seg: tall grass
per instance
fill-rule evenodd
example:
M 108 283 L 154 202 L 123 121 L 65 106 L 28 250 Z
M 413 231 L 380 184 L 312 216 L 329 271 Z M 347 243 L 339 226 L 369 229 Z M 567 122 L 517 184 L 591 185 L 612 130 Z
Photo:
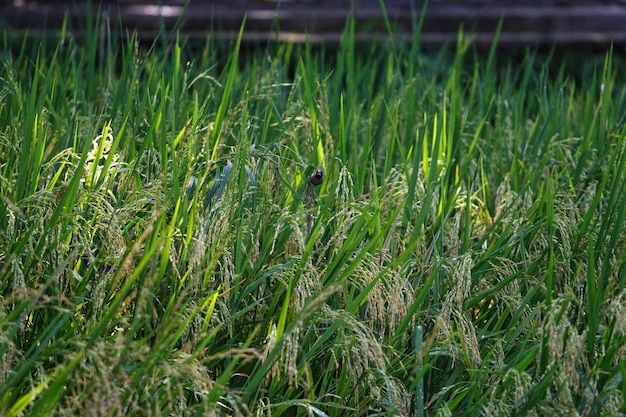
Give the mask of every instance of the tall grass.
M 626 90 L 619 62 L 608 52 L 599 66 L 590 61 L 577 73 L 570 72 L 567 60 L 530 51 L 515 59 L 476 52 L 462 34 L 455 48 L 432 52 L 382 40 L 366 46 L 354 42 L 355 24 L 350 21 L 338 48 L 283 44 L 241 50 L 240 43 L 194 45 L 174 35 L 146 46 L 133 35 L 120 38 L 92 30 L 83 41 L 64 30 L 57 41 L 24 38 L 20 44 L 5 34 L 0 97 L 0 270 L 1 380 L 0 409 L 3 415 L 546 415 L 614 415 L 625 412 L 625 230 Z M 319 166 L 325 170 L 325 182 L 316 188 L 307 179 Z

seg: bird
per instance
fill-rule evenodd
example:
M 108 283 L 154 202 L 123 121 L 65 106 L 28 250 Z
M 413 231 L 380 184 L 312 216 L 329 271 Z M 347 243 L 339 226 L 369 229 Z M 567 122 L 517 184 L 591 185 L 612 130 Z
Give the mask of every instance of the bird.
M 313 186 L 318 186 L 322 184 L 324 180 L 324 172 L 322 168 L 318 168 L 317 170 L 310 175 L 309 175 L 308 179 L 309 183 Z

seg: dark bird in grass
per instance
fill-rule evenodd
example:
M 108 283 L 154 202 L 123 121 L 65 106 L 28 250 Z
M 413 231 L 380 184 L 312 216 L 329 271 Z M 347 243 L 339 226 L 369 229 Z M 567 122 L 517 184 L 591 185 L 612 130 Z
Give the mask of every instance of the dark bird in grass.
M 324 172 L 322 168 L 318 168 L 316 171 L 311 174 L 308 178 L 309 183 L 314 186 L 318 186 L 322 184 L 324 179 Z

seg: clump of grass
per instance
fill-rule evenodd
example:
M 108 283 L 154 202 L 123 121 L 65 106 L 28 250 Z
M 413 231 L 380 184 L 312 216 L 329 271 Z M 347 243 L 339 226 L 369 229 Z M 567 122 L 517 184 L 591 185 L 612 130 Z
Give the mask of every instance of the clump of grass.
M 378 43 L 357 49 L 351 24 L 337 50 L 281 43 L 240 54 L 240 45 L 208 44 L 201 50 L 178 37 L 143 46 L 135 36 L 100 38 L 95 30 L 81 43 L 65 31 L 58 42 L 13 44 L 6 36 L 0 107 L 0 234 L 1 411 L 6 415 L 347 415 L 541 415 L 551 412 L 574 415 L 612 415 L 624 410 L 624 228 L 625 130 L 626 91 L 611 52 L 580 79 L 567 72 L 567 62 L 528 51 L 521 61 L 476 53 L 461 35 L 455 50 L 430 53 L 406 45 Z M 326 180 L 316 188 L 306 178 L 321 166 Z M 423 344 L 413 346 L 416 325 L 424 330 Z

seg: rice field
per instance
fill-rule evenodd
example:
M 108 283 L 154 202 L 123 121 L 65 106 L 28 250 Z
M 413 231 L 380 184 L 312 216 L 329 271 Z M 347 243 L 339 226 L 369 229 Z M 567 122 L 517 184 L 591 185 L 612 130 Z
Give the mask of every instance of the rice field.
M 0 414 L 8 416 L 545 416 L 625 416 L 626 268 L 626 89 L 623 60 L 613 51 L 585 56 L 527 49 L 516 56 L 495 48 L 477 52 L 469 35 L 460 34 L 457 45 L 425 52 L 417 40 L 407 44 L 382 39 L 369 45 L 355 43 L 354 25 L 347 24 L 340 47 L 288 44 L 248 45 L 210 41 L 200 44 L 173 33 L 146 44 L 132 34 L 92 31 L 80 40 L 64 29 L 57 37 L 17 39 L 4 33 L 0 81 Z

